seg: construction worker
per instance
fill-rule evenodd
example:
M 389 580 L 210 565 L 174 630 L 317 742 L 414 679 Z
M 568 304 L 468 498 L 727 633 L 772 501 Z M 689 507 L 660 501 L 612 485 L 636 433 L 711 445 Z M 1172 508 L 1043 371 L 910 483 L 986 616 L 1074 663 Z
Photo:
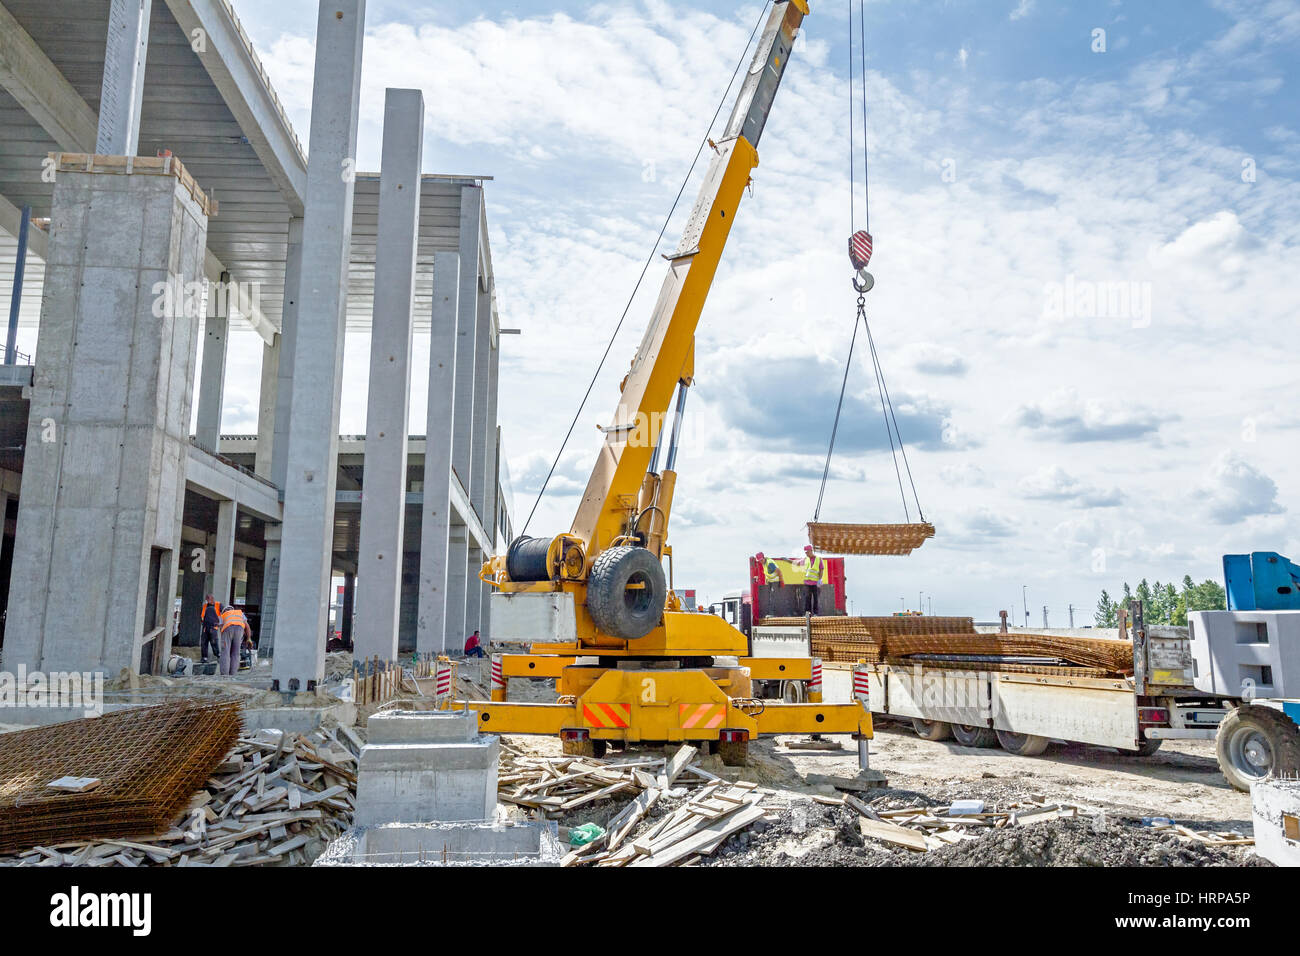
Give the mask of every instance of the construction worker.
M 756 558 L 763 570 L 765 583 L 769 585 L 781 584 L 781 575 L 779 567 L 775 560 L 767 558 L 763 552 L 757 552 Z
M 219 673 L 223 675 L 236 675 L 239 668 L 240 652 L 246 635 L 251 636 L 251 630 L 246 617 L 240 608 L 228 605 L 221 613 L 221 627 L 219 657 Z
M 208 662 L 208 647 L 210 643 L 214 653 L 220 654 L 218 638 L 221 628 L 222 606 L 217 602 L 212 594 L 207 594 L 200 613 L 202 635 L 201 640 L 201 662 Z
M 464 646 L 464 654 L 467 658 L 471 657 L 484 658 L 487 656 L 480 643 L 480 635 L 477 629 L 467 640 Z
M 805 553 L 804 574 L 804 613 L 819 614 L 818 602 L 819 590 L 822 581 L 824 566 L 824 560 L 816 556 L 811 545 L 806 545 L 804 549 Z

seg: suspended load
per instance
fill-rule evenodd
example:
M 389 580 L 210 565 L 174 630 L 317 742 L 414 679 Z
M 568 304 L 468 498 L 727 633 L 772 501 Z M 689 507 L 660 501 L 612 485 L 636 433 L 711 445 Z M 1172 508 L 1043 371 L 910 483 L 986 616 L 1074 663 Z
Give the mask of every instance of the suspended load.
M 863 524 L 818 522 L 814 521 L 807 524 L 810 543 L 816 552 L 853 555 L 906 555 L 923 544 L 925 540 L 935 535 L 935 527 L 928 522 L 891 524 Z
M 849 260 L 854 270 L 853 287 L 857 295 L 857 312 L 814 518 L 807 526 L 810 545 L 818 553 L 850 555 L 908 555 L 935 534 L 935 527 L 924 519 L 892 403 L 866 314 L 866 295 L 874 286 L 874 279 L 868 269 L 873 249 L 873 238 L 869 230 L 869 196 L 864 143 L 864 228 L 856 229 L 856 188 L 854 172 L 856 145 L 853 139 L 854 87 L 852 80 L 853 22 L 850 14 L 850 107 L 849 111 L 851 150 L 850 173 L 850 213 L 851 233 L 848 243 Z M 859 326 L 865 330 L 886 433 L 888 437 L 904 511 L 905 523 L 895 524 L 820 522 L 820 516 Z M 859 30 L 861 35 L 862 119 L 864 142 L 866 132 L 866 89 L 865 33 L 861 3 L 859 9 Z M 904 488 L 905 474 L 920 521 L 911 523 L 908 498 Z

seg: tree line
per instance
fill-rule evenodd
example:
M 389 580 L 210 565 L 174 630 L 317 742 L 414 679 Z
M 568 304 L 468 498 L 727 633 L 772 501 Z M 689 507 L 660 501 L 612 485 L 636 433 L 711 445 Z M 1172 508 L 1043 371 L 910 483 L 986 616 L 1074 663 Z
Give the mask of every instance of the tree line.
M 1120 599 L 1114 600 L 1103 588 L 1094 617 L 1096 627 L 1118 627 L 1118 609 L 1127 606 L 1132 599 L 1140 600 L 1143 605 L 1145 623 L 1182 626 L 1187 625 L 1187 614 L 1192 611 L 1226 609 L 1226 594 L 1222 585 L 1209 579 L 1195 585 L 1190 575 L 1184 575 L 1181 590 L 1172 583 L 1163 584 L 1158 581 L 1151 585 L 1144 577 L 1135 590 L 1125 581 Z

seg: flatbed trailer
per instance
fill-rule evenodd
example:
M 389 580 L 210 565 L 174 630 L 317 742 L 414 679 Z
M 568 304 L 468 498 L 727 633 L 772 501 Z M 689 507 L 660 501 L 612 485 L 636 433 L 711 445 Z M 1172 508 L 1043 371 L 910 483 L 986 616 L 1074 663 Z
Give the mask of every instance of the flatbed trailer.
M 1000 746 L 1019 755 L 1041 755 L 1053 739 L 1109 747 L 1135 755 L 1150 755 L 1167 739 L 1214 739 L 1219 723 L 1239 701 L 1205 694 L 1194 687 L 1192 652 L 1186 628 L 1161 627 L 1135 631 L 1133 675 L 1100 676 L 1090 668 L 1013 661 L 913 658 L 873 662 L 821 661 L 821 678 L 825 700 L 842 701 L 862 697 L 856 684 L 865 680 L 872 714 L 907 721 L 920 736 L 933 740 L 953 739 L 961 745 L 980 747 Z M 771 636 L 790 640 L 790 627 L 785 626 Z M 754 641 L 764 638 L 765 627 L 754 627 Z

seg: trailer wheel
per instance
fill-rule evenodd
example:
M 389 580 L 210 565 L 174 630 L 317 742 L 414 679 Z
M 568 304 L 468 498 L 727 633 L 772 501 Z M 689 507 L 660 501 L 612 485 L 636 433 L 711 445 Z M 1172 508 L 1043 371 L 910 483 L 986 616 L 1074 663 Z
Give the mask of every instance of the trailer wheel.
M 795 681 L 791 680 L 782 682 L 781 687 L 781 696 L 785 703 L 797 704 L 805 702 L 805 684 L 801 681 Z
M 588 578 L 586 604 L 591 617 L 601 631 L 617 638 L 632 640 L 643 637 L 660 624 L 666 600 L 666 580 L 660 560 L 649 549 L 633 546 L 606 549 L 595 560 Z
M 950 724 L 950 729 L 954 740 L 961 746 L 980 748 L 989 748 L 996 745 L 997 739 L 995 732 L 988 728 L 969 725 Z
M 1220 767 L 1227 781 L 1238 791 L 1248 792 L 1252 784 L 1275 777 L 1300 774 L 1300 732 L 1284 714 L 1265 707 L 1243 705 L 1228 713 L 1221 722 L 1216 737 L 1216 753 Z
M 1121 755 L 1133 757 L 1147 757 L 1152 755 L 1159 750 L 1163 742 L 1161 739 L 1142 738 L 1140 744 L 1137 748 L 1117 748 Z
M 912 726 L 916 734 L 923 739 L 933 741 L 940 741 L 945 740 L 952 736 L 952 726 L 947 722 L 935 720 L 924 720 L 920 718 L 912 718 Z
M 737 741 L 718 741 L 718 754 L 724 766 L 737 767 L 746 766 L 749 740 L 739 740 Z
M 1002 748 L 1008 752 L 1020 756 L 1037 756 L 1045 752 L 1050 742 L 1049 738 L 1030 734 L 1020 734 L 999 730 L 995 732 L 997 739 Z

